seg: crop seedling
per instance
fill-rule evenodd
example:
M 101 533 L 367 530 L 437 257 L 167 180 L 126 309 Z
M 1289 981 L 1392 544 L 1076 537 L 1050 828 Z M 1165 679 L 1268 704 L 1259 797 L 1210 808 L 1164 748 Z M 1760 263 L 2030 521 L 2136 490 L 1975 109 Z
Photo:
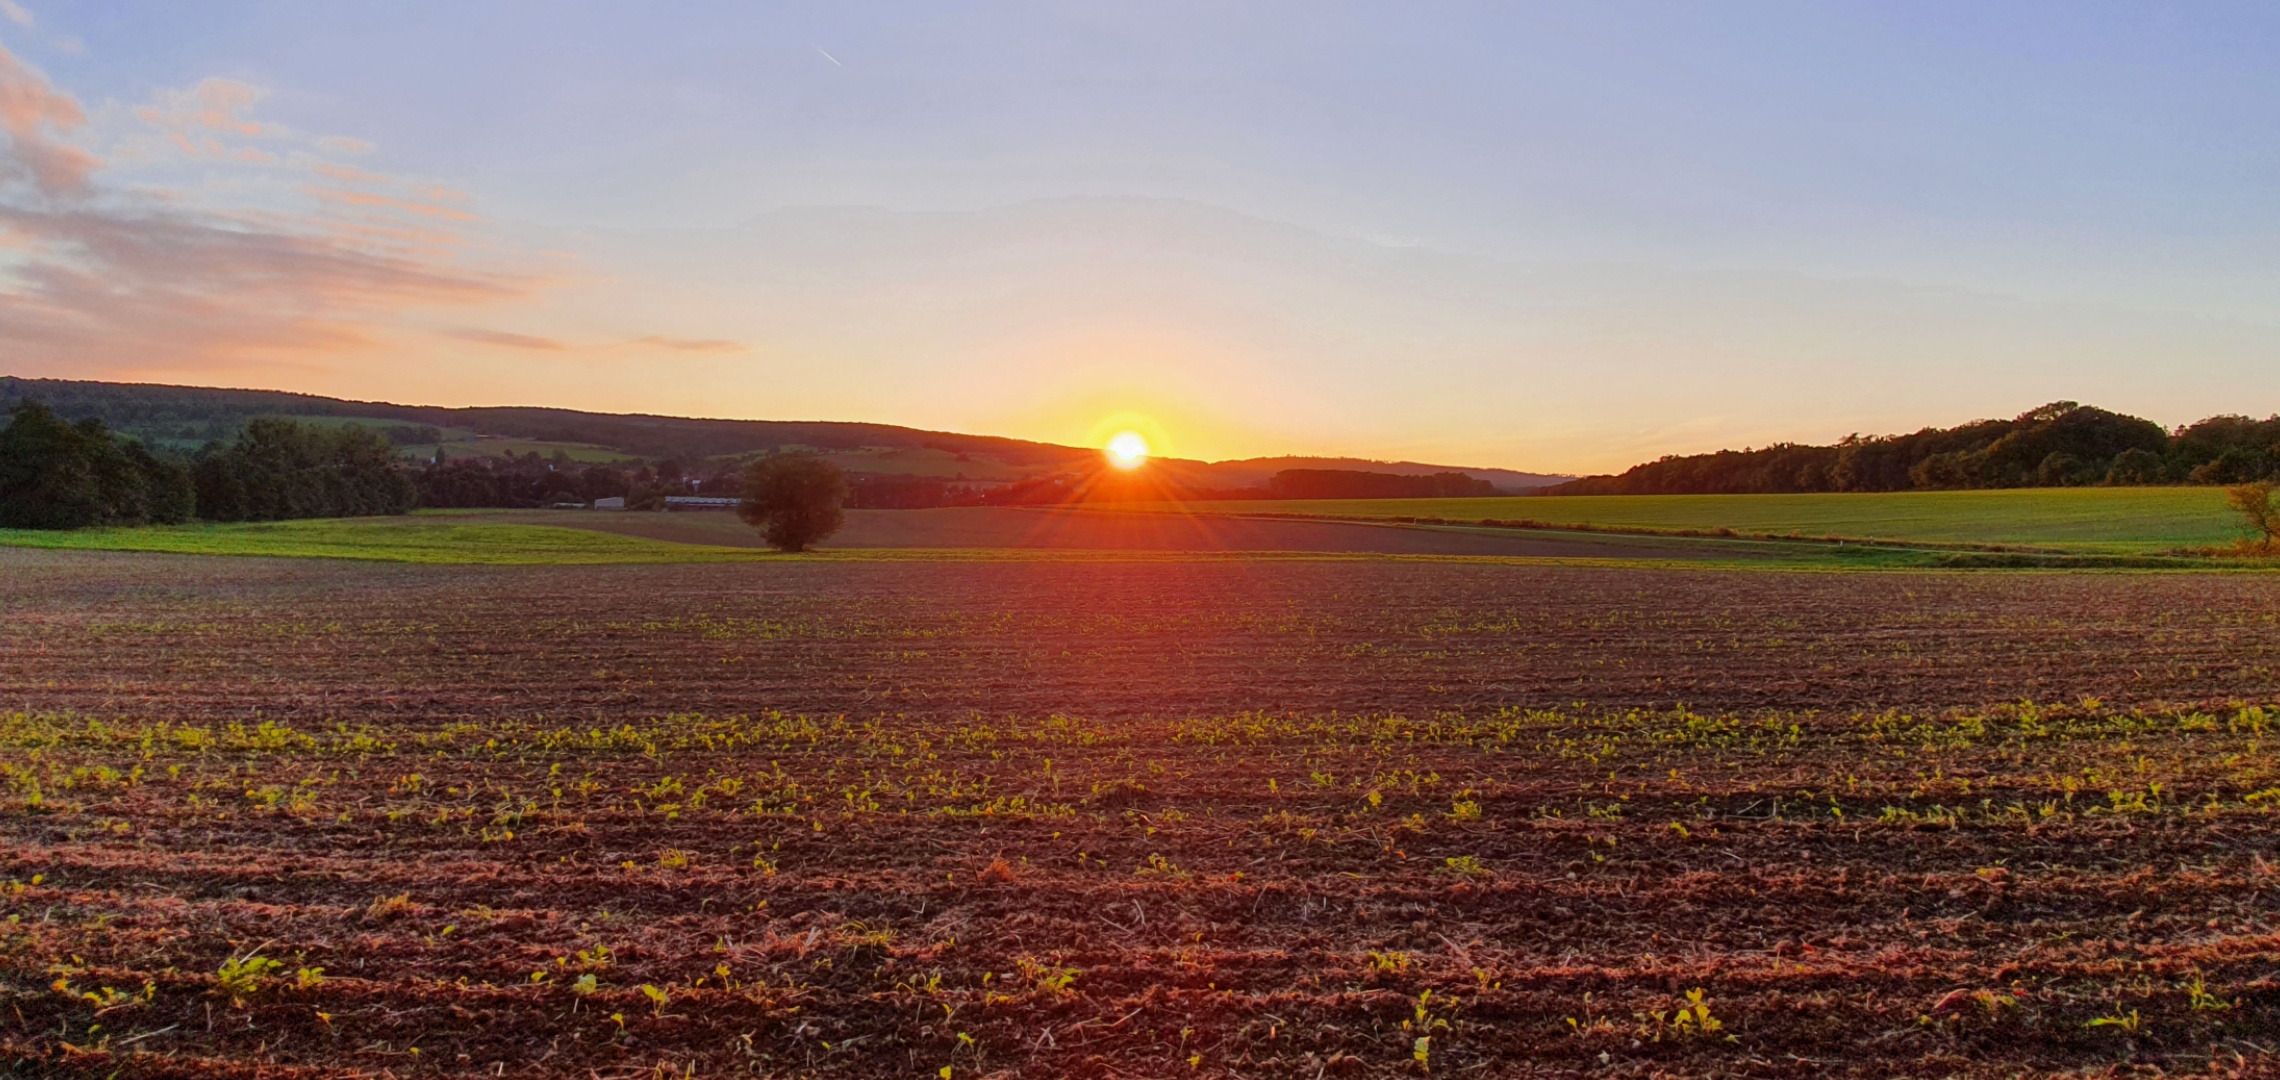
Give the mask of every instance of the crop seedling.
M 1448 856 L 1444 861 L 1443 871 L 1464 877 L 1481 878 L 1491 876 L 1491 872 L 1476 855 Z
M 1023 956 L 1017 960 L 1018 971 L 1036 988 L 1050 995 L 1064 995 L 1072 993 L 1071 987 L 1081 971 L 1077 968 L 1044 963 L 1031 956 Z
M 1651 1020 L 1652 1037 L 1658 1042 L 1666 1035 L 1678 1039 L 1694 1038 L 1703 1039 L 1715 1037 L 1724 1027 L 1723 1022 L 1712 1014 L 1704 989 L 1697 988 L 1688 992 L 1682 1005 L 1674 1011 L 1654 1011 L 1645 1015 Z M 1733 1036 L 1726 1036 L 1727 1041 L 1733 1041 Z
M 2110 1028 L 2129 1035 L 2135 1035 L 2141 1030 L 2142 1022 L 2138 1010 L 2132 1009 L 2126 1014 L 2121 1014 L 2118 1009 L 2114 1015 L 2095 1018 L 2085 1023 L 2085 1028 Z
M 2197 972 L 2187 987 L 2191 1009 L 2198 1011 L 2226 1011 L 2235 1007 L 2238 1001 L 2229 1001 L 2208 992 L 2204 977 Z
M 217 970 L 216 987 L 240 1004 L 258 991 L 264 979 L 282 967 L 279 962 L 256 955 L 229 959 Z

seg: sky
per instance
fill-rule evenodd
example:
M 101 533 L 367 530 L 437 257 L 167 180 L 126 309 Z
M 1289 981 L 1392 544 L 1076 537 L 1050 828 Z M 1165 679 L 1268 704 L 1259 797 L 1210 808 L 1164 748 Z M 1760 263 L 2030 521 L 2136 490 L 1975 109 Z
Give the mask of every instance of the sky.
M 1611 471 L 1668 453 L 1916 430 L 2078 399 L 2166 423 L 2280 407 L 2280 6 L 2252 3 L 1427 3 L 865 4 L 0 1 L 0 374 L 260 387 L 425 404 L 527 404 L 741 418 L 861 420 L 1085 444 L 1133 426 L 1165 453 L 1208 459 L 1305 452 L 1563 472 Z

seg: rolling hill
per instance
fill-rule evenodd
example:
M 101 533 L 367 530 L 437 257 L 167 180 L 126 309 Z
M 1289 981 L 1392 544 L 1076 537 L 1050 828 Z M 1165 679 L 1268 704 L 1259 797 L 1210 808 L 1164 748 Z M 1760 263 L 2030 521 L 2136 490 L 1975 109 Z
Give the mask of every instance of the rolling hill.
M 186 451 L 233 436 L 248 418 L 279 415 L 313 423 L 361 423 L 381 429 L 411 457 L 562 453 L 581 462 L 647 460 L 718 464 L 777 450 L 804 449 L 826 456 L 853 474 L 934 478 L 987 485 L 1093 470 L 1099 462 L 1097 450 L 1008 438 L 855 422 L 709 419 L 518 406 L 442 407 L 349 400 L 289 392 L 0 376 L 0 411 L 24 400 L 39 400 L 69 419 L 93 418 L 152 445 Z M 1513 492 L 1559 483 L 1572 477 L 1495 469 L 1341 458 L 1292 456 L 1216 462 L 1163 459 L 1157 463 L 1164 475 L 1189 489 L 1227 491 L 1260 487 L 1272 473 L 1286 469 L 1329 469 L 1398 474 L 1462 472 Z

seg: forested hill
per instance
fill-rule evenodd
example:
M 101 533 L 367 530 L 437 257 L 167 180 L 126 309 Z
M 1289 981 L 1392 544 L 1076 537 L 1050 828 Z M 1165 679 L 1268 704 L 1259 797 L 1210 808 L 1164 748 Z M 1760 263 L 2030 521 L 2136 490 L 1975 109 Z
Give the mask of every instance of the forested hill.
M 381 427 L 397 425 L 478 432 L 485 436 L 599 446 L 641 458 L 696 460 L 795 446 L 825 450 L 873 448 L 920 448 L 981 455 L 1015 466 L 1060 467 L 1095 455 L 1094 451 L 1007 438 L 927 431 L 890 425 L 852 422 L 723 420 L 590 412 L 540 407 L 434 407 L 348 400 L 274 391 L 0 377 L 0 413 L 22 400 L 38 400 L 68 419 L 96 418 L 118 431 L 157 445 L 188 447 L 231 438 L 251 418 L 267 416 L 356 419 Z
M 653 465 L 692 475 L 721 473 L 756 455 L 792 449 L 817 452 L 858 479 L 858 505 L 870 497 L 889 500 L 877 505 L 937 505 L 944 485 L 969 488 L 969 495 L 1099 470 L 1099 450 L 1023 440 L 856 422 L 701 419 L 535 407 L 435 407 L 352 400 L 276 391 L 0 377 L 0 421 L 16 403 L 36 400 L 71 422 L 89 419 L 162 452 L 190 455 L 210 444 L 230 442 L 255 418 L 286 418 L 321 427 L 353 422 L 380 433 L 409 460 L 441 462 L 464 459 L 544 458 L 630 469 Z M 1182 492 L 1263 498 L 1272 476 L 1287 469 L 1422 477 L 1455 472 L 1505 491 L 1523 491 L 1571 477 L 1500 469 L 1323 457 L 1277 457 L 1211 463 L 1160 459 L 1153 470 Z M 868 480 L 892 486 L 904 479 L 916 484 L 907 491 L 860 490 Z
M 1667 457 L 1612 476 L 1588 477 L 1545 489 L 1544 494 L 1702 494 L 1868 491 L 2164 483 L 2240 483 L 2280 475 L 2280 417 L 2217 416 L 2171 431 L 2150 421 L 2072 402 L 2056 402 L 2006 420 L 1988 420 L 1894 436 L 1852 437 L 1833 445 L 1780 444 L 1764 448 Z

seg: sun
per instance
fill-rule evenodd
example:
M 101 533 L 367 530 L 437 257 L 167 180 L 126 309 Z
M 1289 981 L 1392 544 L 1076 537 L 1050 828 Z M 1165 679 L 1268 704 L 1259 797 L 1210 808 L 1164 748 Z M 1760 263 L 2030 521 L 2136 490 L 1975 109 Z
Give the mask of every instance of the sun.
M 1127 430 L 1118 433 L 1107 441 L 1106 454 L 1111 464 L 1121 469 L 1134 469 L 1145 463 L 1149 454 L 1147 442 L 1139 433 Z

